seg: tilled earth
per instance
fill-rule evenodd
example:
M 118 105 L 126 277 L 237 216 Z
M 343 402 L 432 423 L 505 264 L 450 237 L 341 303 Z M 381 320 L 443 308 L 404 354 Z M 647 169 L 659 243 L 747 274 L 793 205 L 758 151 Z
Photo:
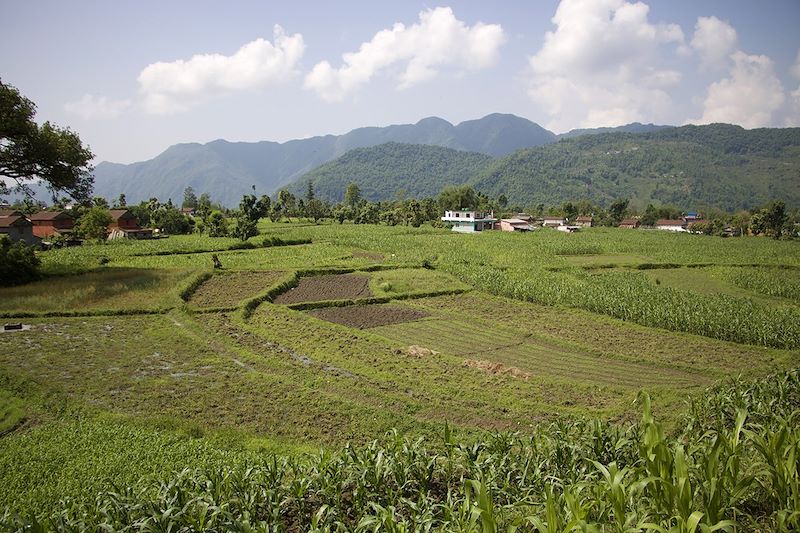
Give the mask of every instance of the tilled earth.
M 275 283 L 285 273 L 280 271 L 250 272 L 242 271 L 219 275 L 215 275 L 205 282 L 190 296 L 189 303 L 193 306 L 201 308 L 224 307 L 230 307 L 238 305 L 241 301 L 259 294 Z
M 373 305 L 357 305 L 353 306 L 324 308 L 309 311 L 309 314 L 327 321 L 336 323 L 356 328 L 363 329 L 412 321 L 429 316 L 426 312 L 399 305 L 387 304 L 375 304 Z
M 361 274 L 337 274 L 335 275 L 321 275 L 301 278 L 298 286 L 279 295 L 274 300 L 275 304 L 292 304 L 296 303 L 364 298 L 372 296 L 369 286 L 369 277 Z

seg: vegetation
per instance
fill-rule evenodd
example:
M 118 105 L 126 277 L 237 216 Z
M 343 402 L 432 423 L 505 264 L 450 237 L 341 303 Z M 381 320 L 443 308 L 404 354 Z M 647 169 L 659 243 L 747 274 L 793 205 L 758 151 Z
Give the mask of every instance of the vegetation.
M 416 198 L 437 195 L 445 185 L 468 183 L 482 171 L 493 160 L 489 156 L 434 146 L 388 143 L 373 147 L 355 149 L 307 174 L 291 188 L 297 195 L 305 190 L 308 183 L 313 183 L 316 194 L 321 199 L 336 202 L 344 201 L 343 193 L 349 183 L 355 183 L 359 188 L 363 198 L 370 201 L 387 200 L 406 195 Z
M 162 239 L 95 244 L 40 252 L 45 281 L 0 290 L 0 313 L 31 327 L 0 334 L 0 477 L 0 528 L 100 529 L 181 529 L 362 530 L 564 529 L 573 520 L 595 528 L 640 530 L 726 528 L 788 530 L 796 529 L 795 499 L 798 393 L 798 310 L 795 287 L 800 263 L 796 241 L 754 237 L 738 239 L 594 228 L 570 235 L 544 229 L 523 235 L 494 232 L 467 236 L 425 224 L 396 226 L 260 220 L 259 235 L 246 240 L 198 233 Z M 280 305 L 278 297 L 311 276 L 325 273 L 334 285 L 338 274 L 360 275 L 356 298 Z M 740 373 L 758 381 L 727 382 Z M 369 205 L 356 199 L 352 208 L 362 211 Z M 215 254 L 223 268 L 212 269 Z
M 519 151 L 498 161 L 472 182 L 476 188 L 493 197 L 503 194 L 525 205 L 555 204 L 584 197 L 597 204 L 608 205 L 615 199 L 630 198 L 637 208 L 642 209 L 649 203 L 677 206 L 682 209 L 695 209 L 701 206 L 733 211 L 753 208 L 777 197 L 785 199 L 790 206 L 800 206 L 798 175 L 793 171 L 800 163 L 800 128 L 745 130 L 737 126 L 717 124 L 705 126 L 687 126 L 646 133 L 609 133 L 565 139 L 555 144 Z
M 679 435 L 668 436 L 652 414 L 649 397 L 640 394 L 641 423 L 619 426 L 598 421 L 567 419 L 538 427 L 534 434 L 502 433 L 486 437 L 482 442 L 461 441 L 448 427 L 439 442 L 407 439 L 393 432 L 365 446 L 348 446 L 341 451 L 294 458 L 251 458 L 233 454 L 221 457 L 207 451 L 198 458 L 202 466 L 173 471 L 170 477 L 145 478 L 126 488 L 108 488 L 90 502 L 66 500 L 59 511 L 38 516 L 6 514 L 2 520 L 5 528 L 102 529 L 140 528 L 181 529 L 360 531 L 389 530 L 495 531 L 512 527 L 525 531 L 601 530 L 630 531 L 762 530 L 789 531 L 800 527 L 797 451 L 800 441 L 797 418 L 800 407 L 798 373 L 791 372 L 750 384 L 735 382 L 710 391 L 695 404 Z M 181 453 L 165 456 L 180 463 Z M 89 437 L 102 436 L 93 426 Z M 191 442 L 173 448 L 195 447 Z
M 40 126 L 34 120 L 36 106 L 32 101 L 21 95 L 16 88 L 0 81 L 0 176 L 16 182 L 16 190 L 31 193 L 29 183 L 36 179 L 42 180 L 53 194 L 64 191 L 76 199 L 87 199 L 91 192 L 93 183 L 91 161 L 94 156 L 90 150 L 83 146 L 78 135 L 67 128 L 61 128 L 48 122 Z M 0 180 L 0 195 L 9 194 L 9 188 L 4 180 Z
M 27 245 L 22 241 L 13 242 L 5 235 L 0 235 L 0 286 L 8 286 L 24 284 L 40 278 L 40 273 L 39 269 L 41 261 L 35 254 L 34 247 Z

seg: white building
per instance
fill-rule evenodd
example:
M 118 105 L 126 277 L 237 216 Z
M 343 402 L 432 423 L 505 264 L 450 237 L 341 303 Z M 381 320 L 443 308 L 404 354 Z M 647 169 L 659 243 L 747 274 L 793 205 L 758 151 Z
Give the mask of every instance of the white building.
M 687 224 L 684 220 L 680 219 L 673 220 L 665 219 L 661 219 L 656 222 L 656 229 L 668 231 L 679 232 L 687 232 Z
M 444 215 L 441 219 L 443 223 L 451 225 L 453 231 L 459 232 L 470 233 L 493 229 L 496 220 L 492 212 L 489 213 L 466 209 L 455 211 L 446 211 Z
M 542 222 L 542 226 L 547 227 L 557 227 L 566 225 L 566 221 L 563 217 L 545 216 Z

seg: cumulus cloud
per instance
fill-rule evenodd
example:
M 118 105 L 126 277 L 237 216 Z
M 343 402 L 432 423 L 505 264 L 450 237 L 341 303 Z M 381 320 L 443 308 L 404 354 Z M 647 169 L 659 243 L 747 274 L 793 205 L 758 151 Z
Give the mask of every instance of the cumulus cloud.
M 529 61 L 531 72 L 529 95 L 552 118 L 546 126 L 557 131 L 563 131 L 570 128 L 618 125 L 634 121 L 665 120 L 673 103 L 666 90 L 680 81 L 682 74 L 665 66 L 664 49 L 668 44 L 680 48 L 685 46 L 683 31 L 676 24 L 653 24 L 648 19 L 649 7 L 641 2 L 632 3 L 625 0 L 562 0 L 552 20 L 557 29 L 546 33 L 544 45 Z
M 799 49 L 794 63 L 793 64 L 790 68 L 790 72 L 795 78 L 800 79 L 800 51 Z
M 64 104 L 64 110 L 69 113 L 77 115 L 88 120 L 100 120 L 117 118 L 125 112 L 131 105 L 131 101 L 126 99 L 122 100 L 111 100 L 104 96 L 95 96 L 90 94 L 86 94 L 79 100 Z
M 772 125 L 773 114 L 784 104 L 785 98 L 783 87 L 775 74 L 772 59 L 762 55 L 750 55 L 737 50 L 731 57 L 733 64 L 729 71 L 728 76 L 710 85 L 704 104 L 703 116 L 698 122 L 703 123 L 724 122 L 738 124 L 746 128 L 762 127 Z
M 168 114 L 183 111 L 211 96 L 264 87 L 286 81 L 297 74 L 297 67 L 305 48 L 302 34 L 286 35 L 282 27 L 275 25 L 273 43 L 260 38 L 244 45 L 232 55 L 210 54 L 197 54 L 186 60 L 153 63 L 143 69 L 138 78 L 140 90 L 144 97 L 145 110 L 154 114 Z
M 326 60 L 315 65 L 305 78 L 305 87 L 315 91 L 324 99 L 331 101 L 340 100 L 370 81 L 373 76 L 391 67 L 401 65 L 402 71 L 399 75 L 399 88 L 406 88 L 436 76 L 442 67 L 449 66 L 467 70 L 479 70 L 493 65 L 497 59 L 499 47 L 507 40 L 501 25 L 478 23 L 470 27 L 456 18 L 449 6 L 421 11 L 418 22 L 408 27 L 401 23 L 394 24 L 392 28 L 379 31 L 370 41 L 362 43 L 358 51 L 344 54 L 342 66 L 336 68 Z
M 730 24 L 715 17 L 699 17 L 695 27 L 695 32 L 691 44 L 692 48 L 699 56 L 703 65 L 718 68 L 724 67 L 728 62 L 730 57 L 737 49 L 737 32 Z

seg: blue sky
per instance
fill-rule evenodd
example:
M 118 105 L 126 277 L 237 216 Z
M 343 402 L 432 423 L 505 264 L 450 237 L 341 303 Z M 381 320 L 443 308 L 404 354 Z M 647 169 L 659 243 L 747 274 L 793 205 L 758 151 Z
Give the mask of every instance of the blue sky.
M 91 147 L 99 160 L 130 162 L 150 158 L 178 142 L 284 140 L 330 133 L 343 133 L 357 127 L 409 123 L 434 114 L 455 123 L 495 112 L 515 113 L 559 133 L 577 127 L 614 126 L 634 121 L 672 124 L 730 122 L 749 127 L 800 126 L 800 3 L 794 0 L 745 1 L 583 0 L 505 2 L 498 6 L 485 2 L 234 2 L 202 1 L 74 2 L 5 0 L 0 9 L 0 76 L 38 104 L 38 119 L 71 126 Z

